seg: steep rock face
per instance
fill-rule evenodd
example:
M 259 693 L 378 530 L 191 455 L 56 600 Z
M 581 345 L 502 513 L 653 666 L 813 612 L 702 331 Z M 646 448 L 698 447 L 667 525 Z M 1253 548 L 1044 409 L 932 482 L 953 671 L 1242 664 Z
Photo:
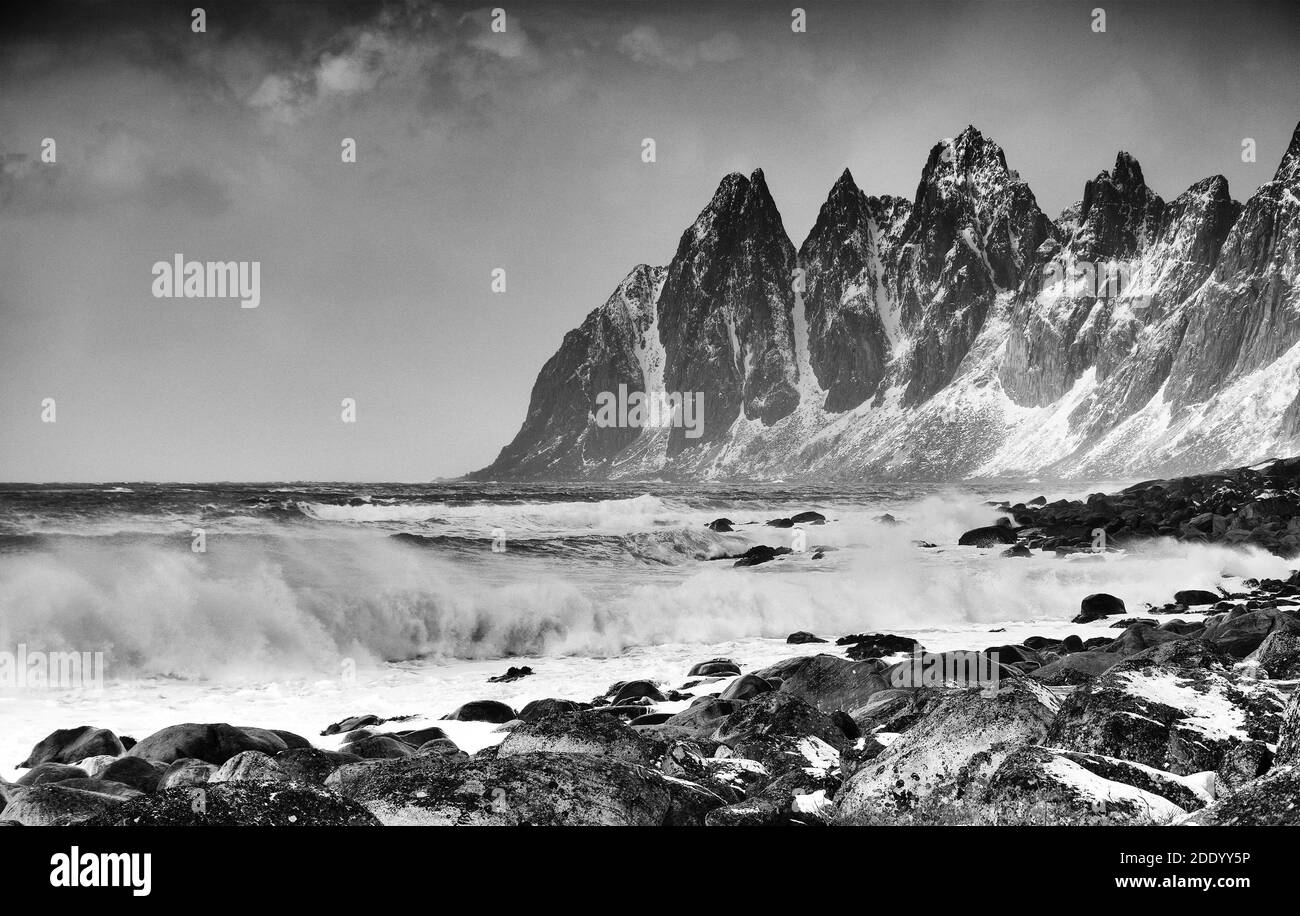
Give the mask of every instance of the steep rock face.
M 798 403 L 798 371 L 794 354 L 793 277 L 795 254 L 760 169 L 747 178 L 737 173 L 726 176 L 709 204 L 683 236 L 666 276 L 659 303 L 659 333 L 667 356 L 664 379 L 669 392 L 704 392 L 704 418 L 703 443 L 723 437 L 739 415 L 770 425 L 789 414 Z M 688 445 L 683 427 L 671 431 L 667 448 L 670 458 Z
M 621 383 L 631 391 L 661 390 L 662 358 L 655 331 L 656 301 L 664 280 L 665 268 L 639 265 L 624 280 L 605 304 L 590 313 L 579 328 L 566 334 L 560 349 L 543 366 L 531 394 L 527 416 L 516 438 L 503 449 L 494 466 L 502 473 L 524 476 L 579 474 L 587 463 L 608 460 L 637 439 L 639 429 L 595 426 L 592 414 L 600 392 L 618 392 Z
M 851 410 L 876 393 L 900 338 L 899 317 L 887 290 L 885 260 L 894 242 L 889 236 L 909 208 L 906 202 L 896 198 L 870 199 L 858 188 L 847 168 L 831 191 L 810 234 L 799 250 L 798 263 L 807 276 L 803 299 L 808 331 L 810 363 L 820 387 L 827 392 L 823 409 L 832 412 Z
M 909 218 L 901 234 L 898 267 L 893 291 L 905 327 L 912 333 L 912 344 L 905 363 L 904 404 L 915 406 L 949 383 L 983 327 L 998 290 L 1016 289 L 1038 246 L 1051 235 L 1051 223 L 1039 209 L 1031 191 L 1007 165 L 1002 150 L 970 126 L 953 140 L 937 143 L 930 152 Z
M 1300 340 L 1300 307 L 1295 288 L 1300 241 L 1300 126 L 1273 178 L 1249 198 L 1224 242 L 1211 278 L 1191 301 L 1187 337 L 1173 368 L 1170 394 L 1175 406 L 1194 404 L 1214 395 L 1226 381 L 1238 378 L 1278 359 Z
M 1226 180 L 1220 175 L 1199 181 L 1163 209 L 1161 224 L 1150 244 L 1128 256 L 1135 264 L 1132 283 L 1109 300 L 1098 300 L 1095 327 L 1095 359 L 1098 388 L 1071 413 L 1071 422 L 1088 438 L 1103 435 L 1151 400 L 1166 382 L 1186 329 L 1188 315 L 1182 305 L 1210 276 L 1224 242 L 1242 208 L 1230 196 Z
M 1129 154 L 1120 152 L 1112 172 L 1103 172 L 1087 184 L 1076 215 L 1063 216 L 1057 227 L 1071 234 L 1047 241 L 1036 253 L 1032 275 L 1018 299 L 1000 379 L 1009 396 L 1018 403 L 1040 407 L 1060 399 L 1089 367 L 1095 365 L 1111 319 L 1112 301 L 1097 297 L 1097 282 L 1086 266 L 1135 258 L 1158 232 L 1165 203 L 1145 185 L 1140 166 Z
M 1146 185 L 1140 165 L 1129 153 L 1119 151 L 1113 171 L 1102 173 L 1086 184 L 1080 208 L 1080 228 L 1071 242 L 1077 253 L 1102 257 L 1131 255 L 1145 246 L 1158 230 L 1164 208 L 1163 201 Z

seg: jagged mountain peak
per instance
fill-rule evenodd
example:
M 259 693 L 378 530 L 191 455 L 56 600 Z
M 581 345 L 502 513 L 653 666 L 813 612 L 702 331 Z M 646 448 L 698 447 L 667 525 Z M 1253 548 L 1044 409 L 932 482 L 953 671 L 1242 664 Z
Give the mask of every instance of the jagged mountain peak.
M 1123 189 L 1145 187 L 1145 182 L 1140 163 L 1128 152 L 1122 150 L 1117 153 L 1114 169 L 1107 173 L 1116 186 Z
M 1279 165 L 1274 177 L 1274 181 L 1292 182 L 1300 179 L 1300 123 L 1297 123 L 1288 147 Z
M 721 235 L 745 235 L 757 232 L 784 237 L 784 229 L 780 213 L 767 185 L 762 168 L 755 168 L 747 178 L 742 172 L 730 172 L 722 178 L 711 200 L 688 229 L 683 233 L 678 250 L 678 257 L 710 240 L 716 241 Z
M 1113 170 L 1100 172 L 1094 179 L 1086 183 L 1079 211 L 1077 229 L 1069 243 L 1074 254 L 1081 257 L 1126 257 L 1134 254 L 1153 238 L 1159 229 L 1165 206 L 1164 200 L 1146 185 L 1140 164 L 1130 153 L 1119 151 Z
M 772 200 L 762 168 L 755 168 L 748 177 L 738 171 L 728 173 L 720 181 L 712 199 L 704 211 L 726 209 L 741 205 L 750 200 L 768 202 Z
M 666 268 L 662 266 L 657 266 L 641 263 L 632 269 L 621 282 L 618 287 L 619 292 L 644 289 L 655 284 L 660 281 Z
M 815 224 L 801 248 L 801 252 L 816 240 L 825 236 L 835 227 L 843 227 L 843 233 L 851 233 L 865 223 L 868 217 L 868 199 L 855 182 L 847 167 L 835 182 L 820 209 Z
M 984 136 L 981 131 L 969 123 L 953 140 L 954 146 L 959 150 L 967 151 L 968 155 L 990 155 L 1002 159 L 1005 164 L 1005 158 L 1000 146 L 991 139 Z
M 985 194 L 998 190 L 1009 182 L 1018 181 L 1020 176 L 1008 169 L 1004 151 L 998 144 L 985 136 L 972 125 L 968 126 L 955 137 L 940 140 L 932 147 L 922 175 L 922 185 L 930 184 L 956 187 L 968 194 Z
M 732 172 L 727 174 L 721 179 L 709 204 L 705 207 L 705 211 L 726 209 L 741 198 L 749 189 L 749 180 L 742 172 Z
M 1300 443 L 1300 318 L 1293 307 L 1300 219 L 1300 126 L 1276 172 L 1244 205 L 1233 200 L 1223 175 L 1205 177 L 1166 203 L 1147 185 L 1138 160 L 1123 150 L 1084 187 L 1084 196 L 1052 224 L 995 142 L 971 125 L 932 147 L 914 198 L 867 197 L 846 168 L 831 185 L 809 238 L 794 252 L 761 169 L 725 175 L 666 268 L 637 267 L 564 343 L 539 374 L 522 431 L 484 474 L 718 477 L 812 473 L 836 475 L 1159 474 L 1170 468 L 1248 463 L 1260 453 Z M 591 413 L 597 395 L 622 387 L 700 396 L 699 425 L 666 429 L 606 428 Z M 1118 283 L 1090 287 L 1084 261 L 1121 267 Z M 1079 266 L 1067 282 L 1045 267 L 1066 258 Z
M 1017 287 L 1021 271 L 1040 243 L 1051 234 L 1051 222 L 1042 214 L 1028 185 L 1008 166 L 1002 148 L 971 125 L 954 138 L 942 140 L 931 149 L 901 240 L 904 246 L 916 246 L 916 254 L 905 253 L 902 268 L 908 272 L 912 263 L 923 263 L 925 274 L 937 278 L 955 244 L 957 256 L 964 261 L 968 253 L 979 261 L 987 260 L 992 269 L 992 283 L 1002 289 Z M 908 314 L 914 316 L 935 291 L 917 288 L 911 296 L 900 289 L 898 296 Z
M 849 168 L 846 167 L 842 172 L 833 185 L 829 197 L 835 197 L 841 195 L 855 195 L 861 192 L 859 187 L 856 183 Z
M 745 192 L 753 188 L 766 188 L 765 175 L 762 168 L 758 167 L 752 170 L 748 177 L 742 171 L 732 171 L 723 176 L 714 195 L 715 200 L 720 196 L 726 198 L 740 192 Z

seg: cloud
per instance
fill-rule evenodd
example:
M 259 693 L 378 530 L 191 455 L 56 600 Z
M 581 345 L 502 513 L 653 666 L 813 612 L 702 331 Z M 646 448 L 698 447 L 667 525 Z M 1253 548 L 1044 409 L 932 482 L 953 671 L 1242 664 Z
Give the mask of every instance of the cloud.
M 196 216 L 216 216 L 230 207 L 229 184 L 206 163 L 187 161 L 185 150 L 165 148 L 120 123 L 105 122 L 99 125 L 88 137 L 62 134 L 57 148 L 58 158 L 54 164 L 21 154 L 0 154 L 0 203 L 10 213 L 54 212 L 66 214 L 96 212 L 126 204 L 138 204 L 154 210 L 174 209 Z
M 618 43 L 619 50 L 635 62 L 683 71 L 692 69 L 700 63 L 723 63 L 738 59 L 741 55 L 741 45 L 739 39 L 730 32 L 719 32 L 707 40 L 697 42 L 666 36 L 653 25 L 643 24 L 635 27 L 621 37 Z
M 306 50 L 269 71 L 244 100 L 272 123 L 295 123 L 332 107 L 364 104 L 368 95 L 382 93 L 386 102 L 405 97 L 410 113 L 441 114 L 456 112 L 480 117 L 483 100 L 538 87 L 525 84 L 535 80 L 546 65 L 528 31 L 519 20 L 508 20 L 506 32 L 492 32 L 490 9 L 454 15 L 439 6 L 386 7 L 369 22 L 344 26 L 326 42 L 326 49 Z M 557 70 L 544 76 L 558 78 L 563 75 Z

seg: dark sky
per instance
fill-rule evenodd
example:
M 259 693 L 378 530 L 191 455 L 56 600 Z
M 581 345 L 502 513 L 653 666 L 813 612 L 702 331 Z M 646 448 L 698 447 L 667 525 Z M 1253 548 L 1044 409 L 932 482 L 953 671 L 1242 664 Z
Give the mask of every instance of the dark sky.
M 486 465 L 520 425 L 537 370 L 569 331 L 638 263 L 664 264 L 724 173 L 762 166 L 794 244 L 801 242 L 836 176 L 847 165 L 867 193 L 912 195 L 930 145 L 972 123 L 998 142 L 1052 217 L 1124 148 L 1138 158 L 1152 187 L 1169 199 L 1203 176 L 1223 173 L 1240 200 L 1270 178 L 1300 115 L 1300 5 L 1292 3 L 807 3 L 808 34 L 790 31 L 790 3 L 506 3 L 507 32 L 490 32 L 491 7 L 416 3 L 207 3 L 208 33 L 192 34 L 187 3 L 55 2 L 2 14 L 0 62 L 0 480 L 430 479 Z M 245 311 L 234 301 L 153 299 L 150 266 L 178 251 L 198 260 L 260 260 L 263 304 Z M 341 138 L 357 139 L 359 162 L 340 163 Z M 57 164 L 38 161 L 43 137 L 58 141 Z M 58 423 L 40 423 L 41 399 L 57 399 Z M 341 398 L 357 399 L 358 423 L 340 422 Z M 1257 140 L 1258 163 L 1240 161 L 1242 138 Z M 492 268 L 507 269 L 507 292 L 491 293 Z M 642 138 L 656 139 L 658 162 L 641 162 Z M 1091 10 L 1107 10 L 1107 32 L 1091 32 Z

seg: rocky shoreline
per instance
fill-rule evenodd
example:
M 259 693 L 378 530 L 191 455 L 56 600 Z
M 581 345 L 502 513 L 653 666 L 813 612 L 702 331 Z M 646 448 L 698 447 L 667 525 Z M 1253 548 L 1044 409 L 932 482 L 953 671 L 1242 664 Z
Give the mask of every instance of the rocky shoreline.
M 1255 545 L 1287 558 L 1300 554 L 1300 457 L 1273 460 L 1254 466 L 1179 478 L 1141 482 L 1114 494 L 1092 494 L 1085 500 L 1061 500 L 1048 503 L 1042 496 L 1027 503 L 997 503 L 1011 517 L 1001 520 L 1015 529 L 1015 537 L 1007 541 L 1028 547 L 1066 552 L 1118 547 L 1144 539 L 1168 537 L 1186 541 Z
M 1230 588 L 1180 590 L 1165 605 L 1133 610 L 1112 594 L 1082 595 L 1078 609 L 1061 609 L 1062 628 L 1087 624 L 1094 636 L 1032 637 L 1019 644 L 972 646 L 969 652 L 928 653 L 916 640 L 891 634 L 790 634 L 790 645 L 827 644 L 825 653 L 796 655 L 755 671 L 729 658 L 700 660 L 672 685 L 642 679 L 616 683 L 598 698 L 541 698 L 516 709 L 494 699 L 467 703 L 445 718 L 494 724 L 502 740 L 470 755 L 439 727 L 403 728 L 403 720 L 358 714 L 323 727 L 322 736 L 344 736 L 339 750 L 326 750 L 294 732 L 212 723 L 176 724 L 137 740 L 92 725 L 56 731 L 34 746 L 16 783 L 0 783 L 0 822 L 10 825 L 874 825 L 1147 824 L 1300 825 L 1300 574 L 1283 580 L 1233 580 Z M 1108 532 L 1107 550 L 1150 536 L 1246 543 L 1285 553 L 1300 529 L 1300 461 L 1294 459 L 1238 471 L 1144 484 L 1086 500 L 997 504 L 1005 517 L 961 538 L 969 546 L 1007 546 L 1008 557 L 1095 550 L 1094 530 Z M 512 667 L 500 679 L 528 677 L 532 670 Z

